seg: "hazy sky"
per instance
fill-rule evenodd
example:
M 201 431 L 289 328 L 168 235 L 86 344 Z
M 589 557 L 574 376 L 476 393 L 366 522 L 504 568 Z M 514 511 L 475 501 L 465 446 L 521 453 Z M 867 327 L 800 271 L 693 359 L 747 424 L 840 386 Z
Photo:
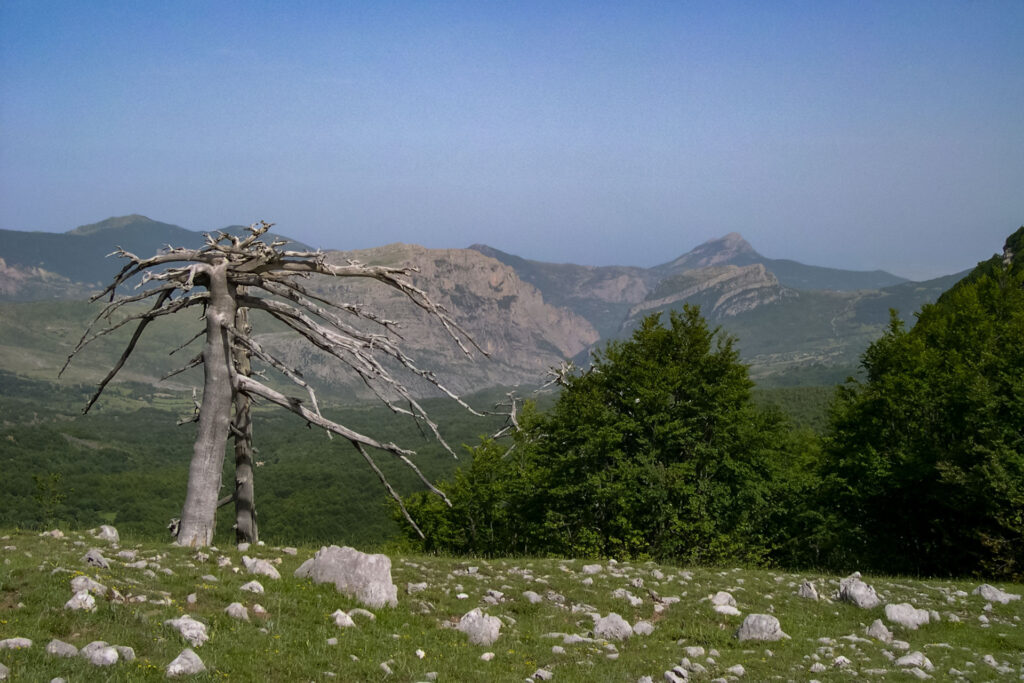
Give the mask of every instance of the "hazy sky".
M 654 265 L 673 258 L 710 238 L 738 230 L 764 255 L 838 267 L 882 268 L 917 279 L 957 271 L 993 254 L 1024 218 L 1024 0 L 665 2 L 208 2 L 68 2 L 0 0 L 0 228 L 58 231 L 132 212 L 197 230 L 267 219 L 282 232 L 324 248 L 362 248 L 400 240 L 435 247 L 464 247 L 479 241 L 528 258 L 594 264 Z

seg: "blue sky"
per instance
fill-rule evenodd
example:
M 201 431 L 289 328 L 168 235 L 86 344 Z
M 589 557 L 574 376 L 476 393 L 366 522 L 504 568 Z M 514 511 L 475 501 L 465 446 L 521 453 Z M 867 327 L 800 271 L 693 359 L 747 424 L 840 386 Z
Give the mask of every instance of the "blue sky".
M 0 3 L 0 228 L 57 231 L 131 212 L 198 230 L 267 219 L 285 233 L 324 248 L 360 248 L 404 240 L 432 247 L 464 247 L 479 241 L 528 258 L 593 264 L 653 265 L 669 260 L 708 239 L 738 230 L 764 255 L 851 269 L 883 268 L 916 279 L 961 270 L 994 253 L 1024 218 L 1024 3 L 1019 0 L 793 2 L 64 2 L 4 0 Z

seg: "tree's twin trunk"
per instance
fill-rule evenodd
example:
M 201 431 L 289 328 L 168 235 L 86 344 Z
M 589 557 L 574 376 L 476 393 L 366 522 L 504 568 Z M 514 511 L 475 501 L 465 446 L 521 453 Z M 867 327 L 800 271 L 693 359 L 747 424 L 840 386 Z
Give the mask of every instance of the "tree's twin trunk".
M 254 498 L 254 480 L 252 424 L 250 410 L 252 401 L 246 394 L 236 391 L 234 397 L 234 418 L 235 488 L 236 538 L 239 543 L 243 542 L 254 543 L 258 541 L 258 531 Z M 246 348 L 236 344 L 233 350 L 236 373 L 242 376 L 249 376 L 251 372 L 250 354 Z M 247 335 L 251 332 L 247 309 L 239 308 L 236 313 L 236 329 Z
M 194 547 L 208 546 L 212 543 L 227 437 L 230 430 L 233 395 L 230 364 L 232 360 L 230 336 L 227 327 L 234 323 L 236 312 L 235 294 L 227 279 L 227 263 L 221 263 L 203 268 L 208 279 L 209 299 L 206 311 L 206 341 L 203 352 L 204 378 L 204 391 L 193 455 L 190 466 L 188 486 L 177 539 L 179 545 Z

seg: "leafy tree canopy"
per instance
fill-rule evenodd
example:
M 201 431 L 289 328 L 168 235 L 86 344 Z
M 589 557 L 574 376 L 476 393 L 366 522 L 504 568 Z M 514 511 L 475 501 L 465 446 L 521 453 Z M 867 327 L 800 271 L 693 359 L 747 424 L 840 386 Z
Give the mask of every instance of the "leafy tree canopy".
M 875 569 L 895 572 L 961 575 L 971 573 L 1020 578 L 1024 573 L 1024 227 L 1009 237 L 1003 254 L 984 262 L 934 304 L 923 307 L 909 332 L 894 313 L 888 332 L 864 353 L 865 380 L 843 386 L 835 403 L 826 450 L 835 543 L 832 559 L 839 564 L 863 563 Z
M 612 342 L 596 354 L 590 371 L 568 375 L 558 402 L 547 415 L 525 412 L 511 452 L 491 441 L 476 449 L 472 466 L 444 487 L 455 506 L 449 510 L 417 494 L 409 511 L 420 521 L 430 548 L 488 554 L 515 552 L 578 556 L 655 557 L 690 561 L 761 560 L 774 544 L 769 520 L 785 504 L 787 479 L 792 463 L 788 428 L 777 413 L 756 411 L 751 402 L 752 384 L 734 346 L 734 340 L 707 326 L 697 307 L 688 306 L 681 312 L 670 312 L 666 326 L 657 313 L 645 319 L 629 340 Z

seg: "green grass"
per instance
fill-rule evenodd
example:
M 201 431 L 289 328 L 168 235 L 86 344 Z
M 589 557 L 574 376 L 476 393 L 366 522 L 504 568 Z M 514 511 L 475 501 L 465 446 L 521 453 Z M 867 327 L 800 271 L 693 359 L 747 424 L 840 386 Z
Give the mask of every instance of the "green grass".
M 872 680 L 910 680 L 884 654 L 902 654 L 877 641 L 849 641 L 842 636 L 864 637 L 864 627 L 884 615 L 881 607 L 866 611 L 846 604 L 800 599 L 794 593 L 802 580 L 814 580 L 823 596 L 832 594 L 839 577 L 765 570 L 691 568 L 636 563 L 607 564 L 589 586 L 582 583 L 584 561 L 528 558 L 484 560 L 393 555 L 393 579 L 399 587 L 399 606 L 374 610 L 376 621 L 355 617 L 358 627 L 338 630 L 328 615 L 359 605 L 332 588 L 293 578 L 294 569 L 317 549 L 302 546 L 295 557 L 273 547 L 253 548 L 248 554 L 280 561 L 281 580 L 260 579 L 267 591 L 261 597 L 238 590 L 252 576 L 217 567 L 216 559 L 223 555 L 239 568 L 241 553 L 229 547 L 209 551 L 209 560 L 200 561 L 195 550 L 123 539 L 121 548 L 136 548 L 138 555 L 174 572 L 149 575 L 115 560 L 110 570 L 89 571 L 79 559 L 89 547 L 101 547 L 108 558 L 117 551 L 79 531 L 59 540 L 20 531 L 5 531 L 0 546 L 0 638 L 27 637 L 35 642 L 28 650 L 0 651 L 0 662 L 11 668 L 12 680 L 164 680 L 164 667 L 188 645 L 163 621 L 187 613 L 209 625 L 210 641 L 196 649 L 209 671 L 191 680 L 323 680 L 364 681 L 421 681 L 434 671 L 439 681 L 521 681 L 543 666 L 554 673 L 556 681 L 635 681 L 645 674 L 662 681 L 662 673 L 679 662 L 687 645 L 717 650 L 713 663 L 697 658 L 708 670 L 703 680 L 725 675 L 726 668 L 741 663 L 747 670 L 743 680 L 849 681 L 852 673 L 828 668 L 823 673 L 809 673 L 815 657 L 827 665 L 840 654 L 854 661 L 851 669 Z M 947 679 L 950 667 L 965 671 L 970 681 L 1001 680 L 1000 675 L 981 660 L 987 653 L 1012 665 L 1016 679 L 1024 665 L 1024 603 L 994 604 L 989 613 L 979 596 L 956 597 L 955 591 L 972 591 L 978 581 L 866 577 L 886 602 L 906 602 L 942 613 L 942 621 L 910 632 L 890 624 L 897 637 L 932 660 L 936 679 Z M 774 613 L 792 639 L 773 643 L 740 643 L 732 636 L 743 618 L 716 615 L 705 598 L 721 589 L 732 592 L 742 613 Z M 593 625 L 591 610 L 604 615 L 614 610 L 632 624 L 647 618 L 655 624 L 654 634 L 612 645 L 604 642 L 568 644 L 545 635 L 554 632 L 588 635 Z M 99 671 L 80 658 L 62 659 L 45 655 L 45 645 L 54 637 L 81 647 L 94 640 L 134 647 L 138 659 Z M 69 613 L 61 606 L 71 597 L 70 578 L 83 572 L 127 595 L 147 595 L 147 603 L 120 605 L 101 598 L 95 613 Z M 464 634 L 447 627 L 475 606 L 504 620 L 500 638 L 490 647 L 471 645 Z M 234 601 L 265 606 L 270 617 L 237 623 L 222 611 Z M 564 595 L 564 606 L 548 599 L 534 606 L 521 597 L 524 590 Z M 657 614 L 648 591 L 681 599 Z M 611 595 L 616 588 L 628 589 L 644 600 L 637 607 Z M 496 606 L 482 602 L 488 588 L 505 593 Z M 407 596 L 406 583 L 427 582 L 426 591 Z M 1024 585 L 1000 585 L 1011 593 L 1024 593 Z M 394 674 L 386 677 L 379 664 L 387 661 Z M 199 596 L 195 607 L 185 603 L 190 592 Z M 480 654 L 494 652 L 493 662 L 480 661 Z M 991 622 L 985 629 L 977 618 L 984 613 Z M 200 578 L 208 573 L 219 578 L 215 583 Z M 564 655 L 551 651 L 556 644 L 565 648 Z M 166 595 L 167 605 L 153 602 Z

